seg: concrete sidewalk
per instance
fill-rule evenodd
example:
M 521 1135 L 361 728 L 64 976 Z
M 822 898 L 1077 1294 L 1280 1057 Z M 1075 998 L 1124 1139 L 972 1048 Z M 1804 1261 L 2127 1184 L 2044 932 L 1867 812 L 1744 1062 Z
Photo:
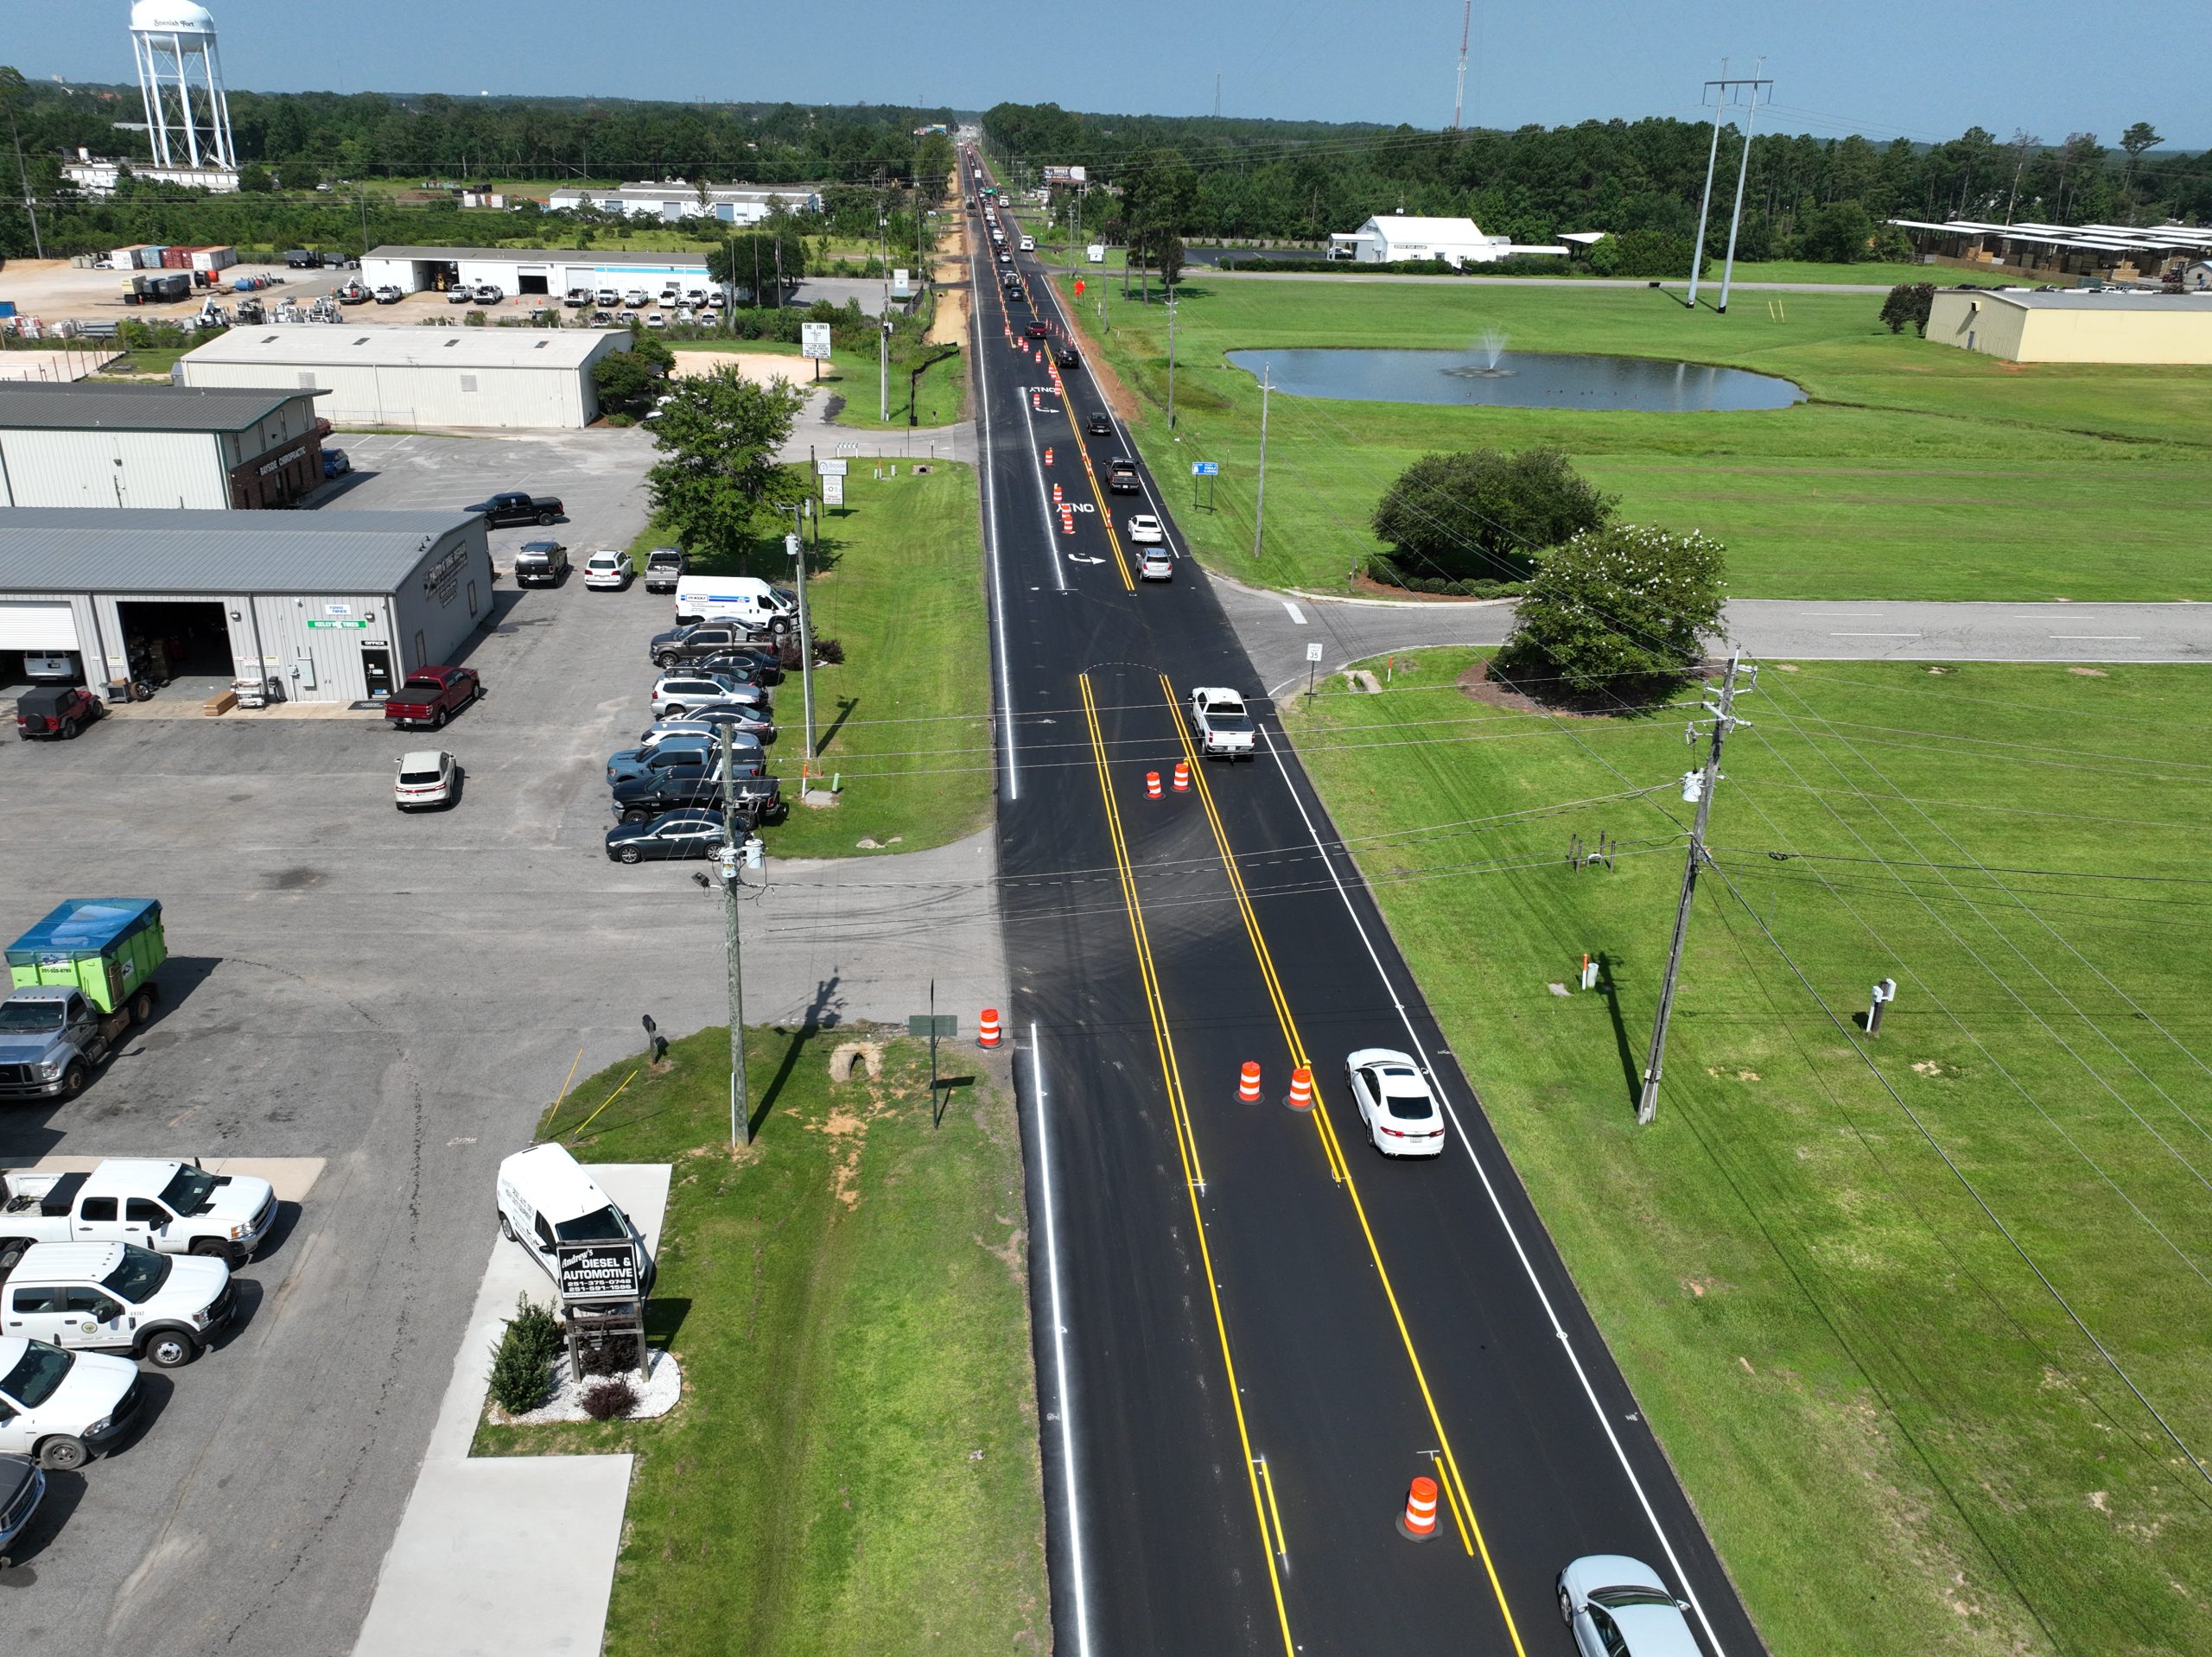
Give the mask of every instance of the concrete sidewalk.
M 520 1248 L 497 1236 L 411 1498 L 379 1574 L 373 1600 L 354 1648 L 355 1657 L 507 1657 L 516 1651 L 589 1654 L 600 1650 L 625 1514 L 632 1459 L 628 1455 L 471 1457 L 467 1452 L 485 1401 L 493 1348 L 519 1294 L 547 1300 L 550 1285 Z M 658 1253 L 671 1170 L 667 1165 L 595 1165 L 588 1171 Z

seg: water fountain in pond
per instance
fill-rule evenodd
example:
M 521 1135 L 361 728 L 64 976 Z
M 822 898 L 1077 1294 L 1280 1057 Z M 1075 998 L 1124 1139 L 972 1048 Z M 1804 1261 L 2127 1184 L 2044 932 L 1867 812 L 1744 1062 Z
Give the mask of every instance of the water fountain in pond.
M 1478 364 L 1464 364 L 1447 368 L 1445 372 L 1463 376 L 1500 377 L 1512 374 L 1516 371 L 1499 366 L 1509 338 L 1503 329 L 1493 326 L 1485 328 L 1480 336 L 1479 349 L 1484 360 Z

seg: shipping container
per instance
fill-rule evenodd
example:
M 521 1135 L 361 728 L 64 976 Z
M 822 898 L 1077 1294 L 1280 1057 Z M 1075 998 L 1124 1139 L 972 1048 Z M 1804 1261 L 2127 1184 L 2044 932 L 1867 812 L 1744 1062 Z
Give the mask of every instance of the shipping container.
M 115 1013 L 166 959 L 165 939 L 158 899 L 67 899 L 7 949 L 6 957 L 13 986 L 74 986 L 103 1013 Z

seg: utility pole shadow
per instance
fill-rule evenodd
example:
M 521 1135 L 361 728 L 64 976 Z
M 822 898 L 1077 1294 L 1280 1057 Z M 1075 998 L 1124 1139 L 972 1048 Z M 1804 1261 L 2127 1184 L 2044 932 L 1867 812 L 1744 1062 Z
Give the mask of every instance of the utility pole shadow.
M 1624 1077 L 1626 1095 L 1632 1110 L 1641 1099 L 1642 1074 L 1623 1018 L 1611 954 L 1602 951 L 1593 958 L 1599 969 L 1596 990 L 1605 1000 Z
M 834 975 L 818 982 L 816 994 L 795 1026 L 778 1026 L 779 1033 L 786 1036 L 785 1046 L 776 1073 L 762 1095 L 750 1123 L 750 1136 L 756 1138 L 809 1044 L 826 1028 L 834 1026 L 837 1019 L 833 1006 L 841 977 Z

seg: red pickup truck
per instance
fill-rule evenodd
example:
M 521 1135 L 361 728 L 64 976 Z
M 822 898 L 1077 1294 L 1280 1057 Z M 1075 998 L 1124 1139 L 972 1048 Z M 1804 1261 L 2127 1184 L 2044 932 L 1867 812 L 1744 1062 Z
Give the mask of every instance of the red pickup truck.
M 466 667 L 429 666 L 410 673 L 404 684 L 385 699 L 383 715 L 391 725 L 403 728 L 422 725 L 442 729 L 450 715 L 479 699 L 484 690 L 476 670 Z

